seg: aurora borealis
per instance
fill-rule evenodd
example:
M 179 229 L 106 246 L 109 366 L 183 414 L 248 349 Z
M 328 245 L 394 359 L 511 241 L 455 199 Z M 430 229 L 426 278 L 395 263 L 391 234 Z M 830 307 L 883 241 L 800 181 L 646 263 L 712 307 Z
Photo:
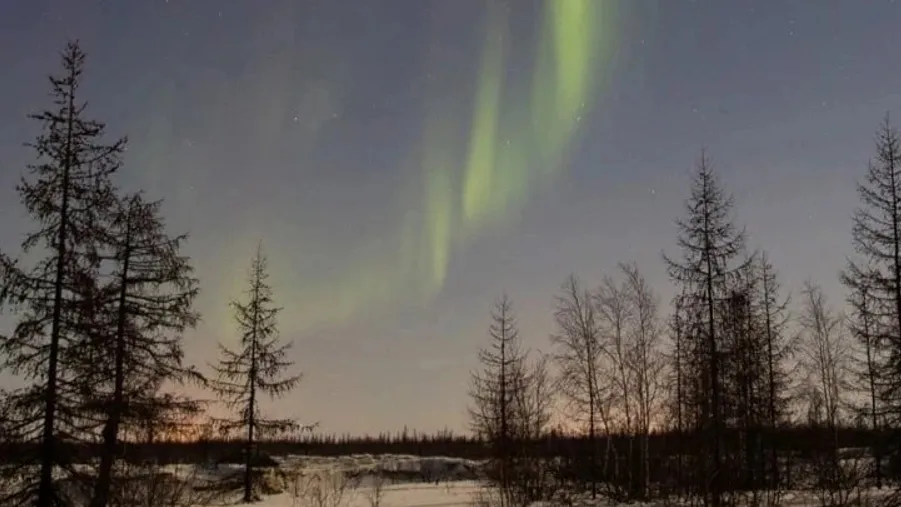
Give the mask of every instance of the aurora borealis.
M 130 0 L 126 2 L 32 0 L 0 3 L 0 67 L 5 77 L 0 85 L 0 242 L 15 242 L 26 227 L 12 187 L 31 154 L 21 146 L 33 132 L 25 114 L 43 106 L 45 76 L 56 68 L 56 54 L 67 37 L 80 37 L 89 56 L 85 91 L 93 115 L 107 122 L 110 134 L 130 136 L 122 183 L 166 200 L 164 209 L 172 231 L 191 233 L 188 249 L 201 278 L 203 323 L 187 339 L 194 362 L 211 361 L 214 342 L 235 336 L 226 301 L 240 292 L 250 256 L 260 239 L 269 255 L 283 336 L 295 340 L 295 358 L 307 379 L 276 412 L 321 421 L 324 430 L 358 432 L 400 428 L 462 428 L 467 376 L 482 341 L 491 300 L 505 289 L 513 299 L 527 343 L 544 348 L 551 325 L 552 296 L 570 270 L 594 284 L 619 261 L 636 260 L 665 300 L 670 290 L 658 256 L 675 241 L 672 222 L 687 191 L 687 174 L 700 148 L 707 147 L 739 205 L 739 217 L 793 284 L 808 276 L 821 277 L 827 289 L 848 248 L 845 230 L 853 200 L 853 181 L 869 157 L 870 135 L 885 111 L 901 108 L 901 72 L 877 64 L 888 57 L 900 4 L 879 0 L 860 8 L 837 2 L 780 5 L 741 0 L 718 3 L 686 0 Z
M 452 253 L 465 247 L 468 240 L 489 226 L 502 224 L 521 208 L 541 177 L 560 171 L 564 165 L 563 152 L 572 141 L 582 115 L 590 107 L 605 50 L 616 27 L 613 4 L 587 0 L 543 3 L 539 35 L 529 49 L 529 34 L 512 34 L 509 25 L 510 3 L 490 3 L 482 27 L 484 43 L 474 75 L 471 101 L 459 90 L 429 89 L 422 99 L 423 123 L 422 141 L 414 147 L 412 155 L 421 185 L 420 198 L 400 220 L 394 241 L 379 240 L 393 251 L 382 263 L 365 254 L 353 259 L 345 276 L 323 281 L 323 287 L 313 291 L 326 297 L 303 306 L 300 326 L 334 323 L 352 317 L 361 307 L 395 300 L 401 290 L 415 297 L 429 297 L 443 287 Z M 506 83 L 506 63 L 517 42 L 528 51 L 533 69 L 530 81 Z M 441 60 L 426 61 L 428 81 L 445 81 Z M 469 114 L 454 113 L 465 103 L 471 103 Z M 464 139 L 454 139 L 453 133 L 463 131 Z

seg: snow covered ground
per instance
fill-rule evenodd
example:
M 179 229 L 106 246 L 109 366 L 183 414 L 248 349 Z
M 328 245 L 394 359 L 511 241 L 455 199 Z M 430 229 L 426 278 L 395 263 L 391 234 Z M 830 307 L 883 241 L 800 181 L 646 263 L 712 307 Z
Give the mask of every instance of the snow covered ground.
M 254 505 L 266 507 L 437 507 L 471 506 L 480 488 L 477 479 L 481 463 L 465 459 L 446 457 L 423 457 L 399 455 L 354 455 L 335 457 L 307 456 L 274 457 L 280 467 L 262 470 L 262 500 Z M 241 470 L 239 465 L 215 465 L 208 467 L 194 467 L 190 466 L 164 467 L 163 472 L 187 479 L 196 484 L 219 482 L 230 476 L 237 478 Z M 219 498 L 205 504 L 234 504 L 236 498 Z
M 323 507 L 392 507 L 442 507 L 471 506 L 479 488 L 478 483 L 471 481 L 459 481 L 442 485 L 433 483 L 421 484 L 410 483 L 385 486 L 376 505 L 372 487 L 363 486 L 346 493 L 339 505 L 334 505 L 327 501 Z M 262 501 L 256 504 L 260 507 L 319 507 L 317 497 L 296 497 L 291 493 L 283 493 L 263 497 Z
M 472 491 L 476 491 L 481 463 L 453 457 L 422 457 L 399 455 L 355 455 L 334 457 L 306 456 L 273 456 L 279 466 L 259 469 L 262 501 L 259 506 L 326 507 L 384 507 L 469 505 Z M 224 483 L 231 484 L 233 490 L 240 490 L 242 466 L 228 464 L 139 466 L 123 464 L 117 475 L 130 478 L 123 494 L 135 497 L 124 500 L 145 504 L 139 498 L 155 498 L 153 505 L 178 507 L 234 504 L 238 497 L 222 493 Z M 37 468 L 27 467 L 10 476 L 0 484 L 0 490 L 16 490 L 26 480 L 31 481 L 37 474 Z M 62 470 L 58 470 L 60 488 L 77 503 L 85 494 L 77 481 L 73 482 Z M 94 468 L 90 465 L 75 466 L 89 475 Z
M 480 499 L 485 493 L 478 480 L 481 462 L 449 457 L 425 457 L 394 455 L 354 455 L 337 457 L 293 456 L 275 458 L 280 464 L 278 474 L 282 476 L 280 484 L 273 485 L 282 492 L 265 495 L 256 505 L 264 507 L 473 507 L 481 504 Z M 823 501 L 810 491 L 786 491 L 780 496 L 778 504 L 790 507 L 823 506 Z M 609 502 L 600 499 L 595 501 L 586 498 L 574 501 L 577 507 L 611 506 Z M 856 500 L 864 504 L 888 493 L 875 491 L 862 492 L 865 498 L 847 498 L 853 504 Z M 219 466 L 217 474 L 236 473 L 240 468 L 236 466 Z M 755 504 L 750 497 L 740 504 Z M 271 469 L 269 477 L 276 473 Z
M 355 455 L 335 457 L 305 456 L 274 457 L 280 466 L 261 470 L 261 500 L 253 505 L 263 507 L 474 507 L 483 504 L 480 500 L 485 493 L 478 480 L 482 463 L 459 458 L 392 455 Z M 237 465 L 214 465 L 208 466 L 178 465 L 122 470 L 123 475 L 135 478 L 127 489 L 135 498 L 135 504 L 146 504 L 148 496 L 157 499 L 151 504 L 163 507 L 201 507 L 235 505 L 240 497 L 237 493 L 224 494 L 220 486 L 226 481 L 232 482 L 231 492 L 239 489 L 241 467 Z M 782 494 L 778 504 L 790 507 L 802 507 L 823 505 L 813 492 L 805 491 L 789 491 Z M 862 492 L 865 498 L 846 498 L 851 503 L 865 504 L 887 493 L 874 491 Z M 593 502 L 587 499 L 575 502 L 577 507 L 610 506 L 601 500 Z M 750 498 L 738 504 L 753 504 Z
M 284 457 L 274 457 L 282 469 L 301 471 L 305 473 L 329 471 L 339 471 L 347 475 L 356 477 L 379 476 L 386 478 L 391 482 L 421 482 L 474 480 L 478 478 L 483 462 L 459 458 L 435 456 L 431 457 L 424 457 L 408 455 L 374 455 L 363 454 L 333 457 L 288 455 Z

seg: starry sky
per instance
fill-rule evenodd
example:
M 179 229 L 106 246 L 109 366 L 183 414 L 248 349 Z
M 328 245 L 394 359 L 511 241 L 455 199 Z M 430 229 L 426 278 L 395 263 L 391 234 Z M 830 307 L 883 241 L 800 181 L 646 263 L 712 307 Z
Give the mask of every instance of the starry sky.
M 693 165 L 704 147 L 736 199 L 738 222 L 747 225 L 751 248 L 766 248 L 788 289 L 796 291 L 807 276 L 819 281 L 837 307 L 843 298 L 836 276 L 850 250 L 850 215 L 856 203 L 854 187 L 872 153 L 874 132 L 886 113 L 901 114 L 901 65 L 897 65 L 901 3 L 890 0 L 765 2 L 754 0 L 339 0 L 2 0 L 0 9 L 0 246 L 14 252 L 28 224 L 13 188 L 33 154 L 21 146 L 36 133 L 26 114 L 46 106 L 47 75 L 58 68 L 58 54 L 68 38 L 79 38 L 89 56 L 84 91 L 92 115 L 107 122 L 109 134 L 130 136 L 120 185 L 166 199 L 164 210 L 173 233 L 186 232 L 203 291 L 197 305 L 205 320 L 185 338 L 189 359 L 200 366 L 215 360 L 215 342 L 232 343 L 236 338 L 226 302 L 238 295 L 258 240 L 268 252 L 275 294 L 283 308 L 281 331 L 306 379 L 292 395 L 268 407 L 274 415 L 320 422 L 322 431 L 362 433 L 403 428 L 464 430 L 468 375 L 485 340 L 490 305 L 503 290 L 512 297 L 526 345 L 547 349 L 554 293 L 570 271 L 594 285 L 620 261 L 635 261 L 665 302 L 673 293 L 661 261 L 661 250 L 675 251 L 674 219 L 681 211 Z

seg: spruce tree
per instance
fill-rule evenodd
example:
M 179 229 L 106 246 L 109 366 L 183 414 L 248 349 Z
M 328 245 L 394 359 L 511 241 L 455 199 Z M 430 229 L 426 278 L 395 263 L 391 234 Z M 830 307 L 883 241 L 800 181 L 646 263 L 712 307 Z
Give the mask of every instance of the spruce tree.
M 861 413 L 869 423 L 872 430 L 879 435 L 881 427 L 882 405 L 880 397 L 881 375 L 880 369 L 885 363 L 884 348 L 880 342 L 879 320 L 874 297 L 874 281 L 879 275 L 867 268 L 859 271 L 855 266 L 854 276 L 849 276 L 849 270 L 842 274 L 842 280 L 849 291 L 846 301 L 849 307 L 848 330 L 860 347 L 863 357 L 858 357 L 854 369 L 858 386 L 865 395 L 866 401 Z M 882 442 L 877 441 L 872 449 L 874 460 L 873 470 L 878 488 L 882 488 Z
M 736 430 L 740 437 L 733 447 L 729 468 L 736 486 L 746 490 L 759 488 L 763 465 L 761 429 L 765 419 L 765 386 L 766 380 L 763 335 L 758 302 L 756 295 L 759 286 L 754 264 L 748 264 L 730 290 L 729 297 L 722 303 L 723 335 L 722 351 L 724 356 L 723 386 L 724 420 L 727 428 Z
M 35 261 L 29 268 L 4 256 L 3 291 L 8 303 L 12 304 L 17 322 L 12 334 L 0 337 L 0 365 L 29 384 L 9 394 L 9 408 L 13 419 L 12 430 L 18 438 L 37 445 L 37 456 L 24 458 L 24 462 L 35 461 L 40 470 L 35 481 L 29 477 L 13 491 L 0 492 L 0 505 L 70 506 L 74 501 L 56 487 L 53 473 L 62 468 L 75 475 L 66 444 L 85 437 L 93 429 L 91 420 L 85 420 L 82 408 L 92 391 L 88 381 L 93 366 L 84 352 L 94 326 L 97 280 L 100 274 L 100 249 L 103 224 L 117 200 L 110 176 L 118 169 L 125 139 L 103 143 L 105 124 L 86 118 L 86 107 L 79 97 L 85 57 L 77 42 L 70 42 L 62 53 L 62 73 L 50 78 L 52 107 L 30 117 L 41 124 L 42 131 L 30 145 L 37 157 L 37 162 L 28 166 L 28 173 L 17 187 L 22 203 L 38 227 L 23 240 L 22 253 Z
M 480 371 L 472 373 L 470 392 L 471 404 L 469 410 L 471 427 L 478 436 L 485 439 L 491 447 L 491 478 L 497 489 L 501 507 L 511 505 L 516 497 L 514 472 L 516 436 L 520 434 L 517 401 L 524 397 L 523 390 L 526 384 L 525 373 L 526 357 L 522 349 L 511 300 L 505 295 L 494 304 L 489 329 L 490 345 L 479 351 Z
M 683 304 L 683 295 L 680 294 L 673 298 L 672 304 L 673 310 L 668 323 L 669 334 L 671 341 L 671 351 L 668 358 L 671 372 L 669 387 L 670 387 L 668 412 L 671 417 L 672 424 L 668 428 L 676 432 L 677 442 L 676 451 L 677 457 L 675 465 L 675 480 L 677 487 L 681 489 L 684 485 L 684 468 L 685 440 L 684 436 L 687 427 L 686 396 L 689 387 L 686 381 L 689 372 L 687 367 L 686 350 L 686 337 L 688 329 L 688 316 Z
M 210 383 L 214 391 L 224 399 L 228 407 L 238 412 L 238 417 L 221 421 L 225 430 L 243 429 L 245 433 L 244 446 L 243 501 L 250 502 L 256 499 L 253 491 L 256 442 L 262 437 L 289 430 L 296 426 L 295 421 L 284 419 L 272 419 L 264 417 L 260 408 L 262 396 L 281 397 L 295 387 L 300 380 L 300 375 L 286 376 L 286 371 L 294 365 L 286 358 L 291 343 L 280 343 L 277 326 L 277 315 L 282 309 L 274 305 L 271 288 L 268 283 L 267 260 L 258 246 L 250 271 L 246 302 L 231 302 L 240 334 L 240 341 L 236 347 L 230 348 L 220 344 L 221 360 L 213 368 L 218 377 Z
M 146 202 L 140 194 L 122 200 L 105 236 L 107 247 L 105 255 L 112 266 L 102 291 L 103 296 L 98 306 L 104 305 L 109 316 L 104 320 L 109 324 L 94 335 L 98 355 L 106 355 L 106 369 L 94 373 L 100 376 L 94 381 L 95 405 L 103 426 L 100 465 L 90 507 L 106 507 L 110 501 L 114 462 L 119 455 L 119 444 L 126 427 L 145 422 L 149 413 L 172 412 L 189 401 L 167 396 L 160 390 L 164 382 L 180 382 L 197 375 L 183 364 L 182 333 L 195 325 L 199 317 L 192 307 L 198 290 L 189 259 L 179 252 L 186 236 L 171 237 L 167 234 L 161 214 L 161 201 Z
M 877 348 L 882 361 L 878 364 L 880 399 L 889 425 L 896 427 L 901 423 L 901 137 L 887 116 L 876 136 L 876 157 L 869 164 L 865 178 L 857 187 L 860 203 L 853 216 L 852 243 L 858 257 L 849 261 L 841 280 L 859 297 L 861 289 L 867 288 L 867 309 L 863 314 L 856 309 L 855 327 L 858 332 L 866 325 L 871 328 L 866 334 L 874 334 L 873 343 Z M 888 447 L 888 457 L 897 462 L 901 457 L 901 441 L 894 441 Z
M 698 367 L 699 398 L 694 401 L 705 435 L 703 440 L 708 447 L 702 451 L 709 459 L 701 477 L 709 504 L 716 507 L 721 504 L 724 485 L 724 406 L 723 351 L 726 339 L 723 331 L 726 326 L 719 312 L 722 304 L 729 300 L 734 283 L 743 272 L 748 261 L 745 256 L 745 231 L 737 227 L 732 220 L 733 200 L 723 189 L 706 156 L 703 152 L 693 177 L 691 194 L 686 203 L 685 217 L 676 221 L 679 231 L 678 242 L 682 258 L 664 257 L 671 278 L 682 289 L 684 310 L 699 318 L 697 327 L 685 335 L 686 349 L 695 355 L 694 360 Z
M 770 435 L 767 445 L 769 449 L 768 461 L 770 488 L 776 491 L 781 485 L 780 471 L 775 436 L 778 429 L 785 421 L 788 409 L 790 380 L 786 363 L 793 354 L 793 345 L 786 333 L 789 319 L 788 311 L 789 297 L 780 295 L 781 287 L 778 274 L 765 251 L 756 258 L 758 280 L 756 297 L 761 320 L 763 344 L 762 350 L 766 374 L 764 399 L 766 404 L 764 421 Z

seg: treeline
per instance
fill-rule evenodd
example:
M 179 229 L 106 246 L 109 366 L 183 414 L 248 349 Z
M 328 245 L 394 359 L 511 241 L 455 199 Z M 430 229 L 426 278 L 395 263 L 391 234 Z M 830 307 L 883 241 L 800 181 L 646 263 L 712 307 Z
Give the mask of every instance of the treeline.
M 470 419 L 474 432 L 491 445 L 491 473 L 498 504 L 515 505 L 559 499 L 562 477 L 567 491 L 581 490 L 623 502 L 676 496 L 716 507 L 741 501 L 781 503 L 781 493 L 802 483 L 828 505 L 844 505 L 862 498 L 870 487 L 897 489 L 901 462 L 901 166 L 901 136 L 886 118 L 876 137 L 876 150 L 856 189 L 860 199 L 848 237 L 853 250 L 839 276 L 846 289 L 844 311 L 830 303 L 817 281 L 809 279 L 796 291 L 793 305 L 769 254 L 747 248 L 747 234 L 734 215 L 734 204 L 706 153 L 702 153 L 692 177 L 683 213 L 675 222 L 673 247 L 661 256 L 677 293 L 667 309 L 635 263 L 624 263 L 601 280 L 585 283 L 573 274 L 564 281 L 555 299 L 555 329 L 545 350 L 523 350 L 512 299 L 503 294 L 492 307 L 487 346 L 479 353 L 480 369 L 472 375 Z M 521 443 L 539 441 L 562 416 L 584 437 L 584 444 L 551 469 L 539 448 Z M 852 442 L 842 428 L 854 425 L 868 430 Z M 848 451 L 846 447 L 864 445 L 865 455 Z M 796 471 L 806 472 L 801 483 Z
M 183 246 L 188 236 L 169 234 L 162 212 L 164 203 L 141 192 L 125 192 L 116 181 L 123 172 L 127 139 L 107 137 L 105 124 L 89 117 L 87 104 L 81 96 L 86 56 L 76 41 L 62 51 L 62 70 L 49 78 L 51 102 L 46 109 L 29 116 L 41 129 L 29 144 L 35 156 L 15 190 L 34 226 L 15 255 L 4 247 L 0 254 L 0 305 L 15 321 L 12 331 L 0 336 L 0 369 L 16 377 L 24 387 L 0 392 L 0 454 L 9 464 L 0 468 L 0 505 L 37 507 L 155 505 L 149 498 L 135 498 L 134 477 L 154 471 L 148 467 L 125 467 L 124 451 L 135 442 L 151 443 L 186 427 L 205 409 L 205 403 L 183 395 L 188 382 L 210 390 L 230 409 L 235 418 L 213 420 L 219 432 L 242 435 L 246 468 L 239 482 L 246 501 L 254 498 L 251 461 L 255 440 L 294 429 L 294 422 L 266 419 L 259 409 L 260 398 L 285 394 L 300 378 L 287 374 L 293 365 L 286 355 L 288 345 L 279 342 L 275 318 L 281 308 L 274 304 L 267 280 L 266 259 L 259 247 L 252 263 L 245 297 L 232 303 L 239 338 L 233 347 L 220 346 L 221 359 L 211 366 L 212 376 L 185 364 L 182 337 L 200 318 L 193 305 L 200 288 Z
M 376 436 L 332 435 L 309 435 L 262 440 L 257 442 L 256 448 L 262 456 L 281 456 L 296 455 L 336 457 L 354 455 L 404 455 L 424 457 L 450 457 L 477 460 L 491 459 L 493 451 L 489 443 L 472 435 L 440 432 L 435 434 L 411 434 L 407 436 L 383 434 Z M 184 441 L 164 440 L 151 442 L 137 441 L 123 446 L 121 456 L 124 461 L 137 464 L 148 461 L 164 464 L 189 463 L 201 465 L 225 462 L 243 455 L 244 438 L 202 438 Z M 797 466 L 802 466 L 806 457 L 827 448 L 833 435 L 829 429 L 812 426 L 783 427 L 766 437 L 782 456 L 797 456 Z M 586 436 L 552 431 L 532 442 L 518 442 L 517 445 L 531 448 L 533 452 L 545 458 L 566 458 L 572 456 L 589 454 L 591 444 Z M 847 456 L 857 456 L 876 445 L 881 437 L 867 427 L 840 427 L 835 431 L 839 444 Z M 649 436 L 648 445 L 651 461 L 660 462 L 678 455 L 679 446 L 693 437 L 676 433 L 654 431 Z M 99 450 L 87 444 L 70 443 L 70 452 L 84 461 L 96 456 Z M 600 436 L 603 448 L 608 438 L 612 448 L 624 448 L 631 437 L 626 434 Z M 19 461 L 20 457 L 28 455 L 27 444 L 11 447 L 3 462 L 10 463 Z M 738 434 L 734 432 L 726 438 L 738 438 Z

